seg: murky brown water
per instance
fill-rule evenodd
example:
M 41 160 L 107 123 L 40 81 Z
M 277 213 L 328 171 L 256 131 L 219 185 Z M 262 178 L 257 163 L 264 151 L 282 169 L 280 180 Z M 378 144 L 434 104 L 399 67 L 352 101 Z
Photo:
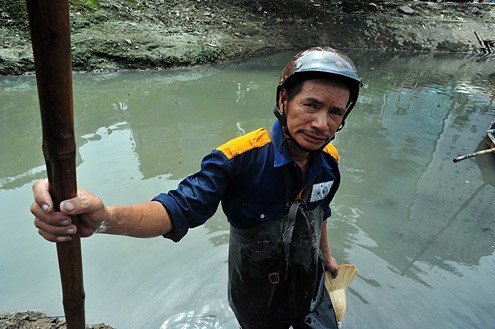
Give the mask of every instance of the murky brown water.
M 351 51 L 365 83 L 358 105 L 335 141 L 342 157 L 343 184 L 334 202 L 329 232 L 333 253 L 339 262 L 355 264 L 361 272 L 348 291 L 348 304 L 344 328 L 490 328 L 493 323 L 495 266 L 495 156 L 488 155 L 453 164 L 453 157 L 481 149 L 485 130 L 495 117 L 495 67 L 492 59 L 426 55 L 389 55 Z M 160 192 L 174 188 L 182 177 L 198 169 L 202 156 L 228 139 L 261 126 L 270 127 L 273 121 L 274 87 L 281 69 L 290 55 L 280 54 L 247 62 L 215 67 L 155 72 L 74 75 L 74 104 L 78 151 L 78 182 L 111 204 L 146 201 Z M 238 328 L 227 304 L 227 261 L 228 225 L 220 211 L 202 227 L 192 230 L 178 245 L 162 238 L 144 240 L 101 235 L 82 241 L 87 323 L 104 322 L 117 328 L 180 328 Z M 41 133 L 34 77 L 0 77 L 0 225 L 0 313 L 23 310 L 39 310 L 52 315 L 63 315 L 55 246 L 42 240 L 34 229 L 28 208 L 31 201 L 30 185 L 45 174 L 41 148 Z

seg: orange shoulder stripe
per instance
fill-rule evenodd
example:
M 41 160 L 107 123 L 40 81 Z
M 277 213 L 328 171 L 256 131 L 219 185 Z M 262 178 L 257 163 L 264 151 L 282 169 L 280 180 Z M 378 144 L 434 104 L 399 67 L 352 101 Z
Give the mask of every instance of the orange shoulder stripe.
M 323 149 L 323 153 L 324 152 L 330 155 L 336 159 L 338 164 L 340 161 L 340 157 L 337 149 L 334 145 L 330 144 L 326 144 L 328 145 Z
M 272 141 L 268 133 L 264 127 L 259 129 L 251 132 L 244 135 L 231 140 L 228 142 L 218 147 L 217 150 L 223 152 L 229 160 L 236 156 L 252 149 L 262 147 Z

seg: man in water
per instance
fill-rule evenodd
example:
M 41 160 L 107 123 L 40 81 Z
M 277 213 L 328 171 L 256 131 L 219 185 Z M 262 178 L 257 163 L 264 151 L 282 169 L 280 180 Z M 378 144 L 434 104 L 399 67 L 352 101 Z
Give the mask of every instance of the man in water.
M 335 278 L 338 274 L 338 267 L 328 245 L 326 223 L 331 214 L 329 205 L 339 187 L 340 177 L 338 165 L 339 157 L 336 148 L 329 143 L 343 126 L 347 117 L 357 101 L 361 81 L 352 62 L 343 52 L 327 47 L 318 47 L 299 52 L 284 68 L 276 92 L 276 104 L 273 110 L 277 119 L 271 130 L 259 129 L 225 143 L 203 158 L 199 172 L 185 178 L 176 189 L 156 196 L 149 202 L 125 206 L 106 206 L 99 198 L 80 188 L 77 197 L 60 203 L 61 212 L 54 211 L 53 203 L 48 191 L 48 182 L 45 178 L 33 185 L 35 202 L 30 206 L 39 232 L 47 241 L 64 242 L 77 232 L 81 237 L 88 237 L 95 233 L 102 233 L 140 237 L 155 237 L 160 235 L 178 242 L 189 229 L 201 225 L 215 213 L 220 202 L 231 227 L 229 250 L 229 301 L 239 323 L 243 329 L 338 328 L 330 298 L 324 286 L 324 271 L 329 270 Z M 70 215 L 79 215 L 80 226 L 76 227 L 71 221 Z

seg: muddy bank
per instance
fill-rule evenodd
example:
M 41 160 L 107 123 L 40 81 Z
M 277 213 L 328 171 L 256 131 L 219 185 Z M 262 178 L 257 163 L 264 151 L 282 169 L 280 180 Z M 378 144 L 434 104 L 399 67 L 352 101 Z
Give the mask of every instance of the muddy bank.
M 0 329 L 63 329 L 68 328 L 63 318 L 54 316 L 48 316 L 44 313 L 29 311 L 24 312 L 0 314 Z M 104 324 L 95 324 L 91 325 L 86 325 L 86 329 L 113 329 L 113 328 Z
M 489 4 L 404 1 L 376 1 L 370 4 L 360 5 L 356 2 L 323 0 L 276 2 L 272 1 L 214 0 L 186 0 L 172 1 L 154 0 L 118 1 L 101 0 L 95 5 L 71 5 L 71 20 L 73 65 L 75 70 L 84 71 L 130 69 L 157 69 L 178 66 L 199 65 L 242 58 L 284 50 L 298 49 L 323 44 L 345 49 L 351 48 L 380 49 L 390 51 L 451 52 L 460 53 L 480 53 L 480 43 L 473 32 L 478 32 L 483 39 L 495 39 L 495 4 Z M 12 1 L 0 4 L 0 16 L 2 23 L 0 29 L 0 75 L 21 74 L 34 70 L 26 12 L 22 1 Z

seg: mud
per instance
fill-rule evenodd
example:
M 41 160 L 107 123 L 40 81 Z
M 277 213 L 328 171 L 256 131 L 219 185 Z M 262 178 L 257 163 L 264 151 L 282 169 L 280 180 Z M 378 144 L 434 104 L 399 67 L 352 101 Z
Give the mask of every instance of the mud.
M 0 314 L 0 329 L 66 329 L 67 327 L 66 323 L 62 317 L 52 316 L 48 316 L 43 313 L 31 311 L 24 312 Z M 86 325 L 86 329 L 113 329 L 113 328 L 104 324 L 95 324 L 91 325 Z
M 96 3 L 97 5 L 72 5 L 70 10 L 73 66 L 76 71 L 91 71 L 133 69 L 158 69 L 179 66 L 201 65 L 237 59 L 284 50 L 294 50 L 316 45 L 329 45 L 343 49 L 355 48 L 393 51 L 481 53 L 483 49 L 474 32 L 478 33 L 482 39 L 495 39 L 495 3 L 463 3 L 403 1 L 344 1 L 322 0 L 301 1 L 193 0 L 166 1 L 162 0 L 101 0 L 97 1 L 79 1 L 79 3 Z M 0 75 L 22 74 L 34 71 L 28 23 L 23 1 L 8 1 L 0 4 L 0 16 L 2 23 L 0 29 Z

